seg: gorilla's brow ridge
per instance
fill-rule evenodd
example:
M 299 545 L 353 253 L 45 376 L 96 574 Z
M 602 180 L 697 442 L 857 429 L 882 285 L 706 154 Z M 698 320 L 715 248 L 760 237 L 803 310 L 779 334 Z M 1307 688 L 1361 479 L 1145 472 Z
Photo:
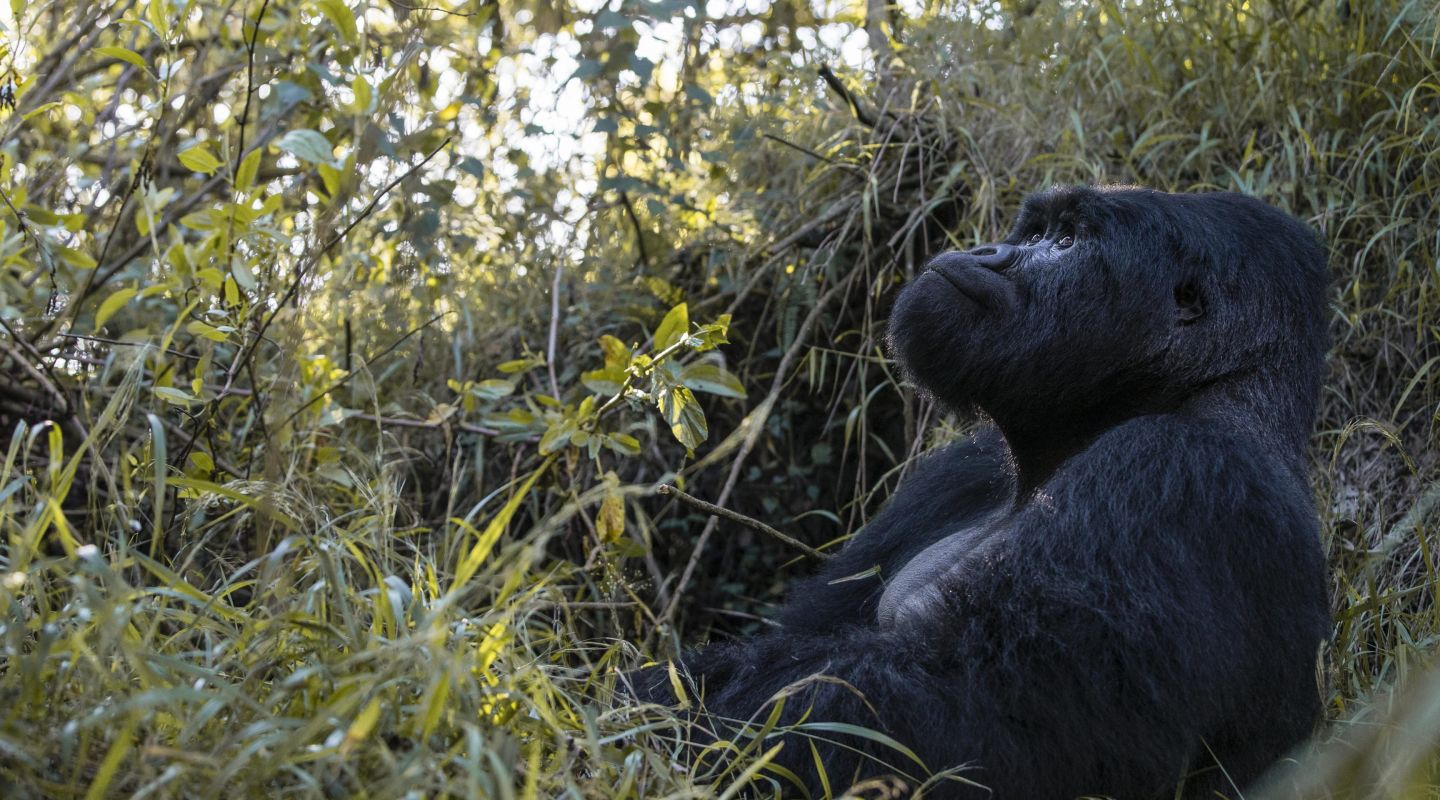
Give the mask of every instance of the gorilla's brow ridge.
M 1101 201 L 1095 192 L 1072 189 L 1058 189 L 1029 196 L 1024 201 L 1016 221 L 1006 237 L 1007 241 L 1023 238 L 1023 234 L 1033 229 L 1048 230 L 1052 223 L 1059 222 L 1075 230 L 1085 229 L 1089 230 L 1098 229 L 1097 207 Z

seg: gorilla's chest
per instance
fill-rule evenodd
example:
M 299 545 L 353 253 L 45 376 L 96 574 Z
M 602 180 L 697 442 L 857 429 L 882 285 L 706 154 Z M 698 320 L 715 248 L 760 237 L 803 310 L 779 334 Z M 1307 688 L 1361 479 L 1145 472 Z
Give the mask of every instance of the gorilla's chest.
M 924 615 L 941 603 L 946 588 L 955 588 L 977 571 L 983 569 L 988 556 L 994 552 L 1008 521 L 1006 513 L 1001 512 L 992 514 L 971 525 L 961 528 L 923 549 L 897 570 L 887 582 L 877 607 L 876 620 L 882 629 L 898 627 Z

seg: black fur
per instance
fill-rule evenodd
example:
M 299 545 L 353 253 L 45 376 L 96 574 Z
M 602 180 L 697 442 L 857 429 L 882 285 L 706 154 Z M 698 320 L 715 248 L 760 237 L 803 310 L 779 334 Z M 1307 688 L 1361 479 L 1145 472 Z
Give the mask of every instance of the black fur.
M 1182 778 L 1185 796 L 1235 794 L 1310 732 L 1318 713 L 1317 652 L 1329 629 L 1324 567 L 1304 458 L 1323 366 L 1325 265 L 1315 234 L 1294 219 L 1258 201 L 1233 194 L 1170 195 L 1145 190 L 1077 188 L 1032 196 L 1010 236 L 998 245 L 939 256 L 898 298 L 888 330 L 891 349 L 914 381 L 951 409 L 979 409 L 994 427 L 926 457 L 880 515 L 817 575 L 794 589 L 775 633 L 690 653 L 682 664 L 713 723 L 719 718 L 763 720 L 775 693 L 816 673 L 846 682 L 811 682 L 788 699 L 780 722 L 843 722 L 879 730 L 916 752 L 930 771 L 956 767 L 971 784 L 946 780 L 928 789 L 926 797 L 1068 798 L 1092 793 L 1123 798 L 1173 797 Z M 859 778 L 903 772 L 922 780 L 926 774 L 902 756 L 868 739 L 818 730 L 819 739 L 788 732 L 776 761 L 819 793 L 812 741 L 835 790 Z M 638 676 L 640 695 L 670 701 L 669 681 L 655 670 Z

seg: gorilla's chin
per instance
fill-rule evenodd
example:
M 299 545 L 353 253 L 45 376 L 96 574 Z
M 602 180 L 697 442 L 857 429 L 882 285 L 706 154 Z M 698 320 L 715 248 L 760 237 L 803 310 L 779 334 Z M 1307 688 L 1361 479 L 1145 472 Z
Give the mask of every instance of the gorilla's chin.
M 977 327 L 983 324 L 980 305 L 935 271 L 927 271 L 915 279 L 900 292 L 892 309 L 887 329 L 887 350 L 913 382 L 930 393 L 958 407 L 970 405 L 964 389 L 965 377 L 971 370 L 967 355 L 975 352 Z

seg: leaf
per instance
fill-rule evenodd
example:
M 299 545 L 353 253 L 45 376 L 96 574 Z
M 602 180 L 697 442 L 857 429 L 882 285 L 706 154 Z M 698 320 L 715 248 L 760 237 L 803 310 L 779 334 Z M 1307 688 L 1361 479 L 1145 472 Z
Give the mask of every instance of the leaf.
M 373 97 L 372 87 L 364 75 L 356 75 L 352 83 L 352 91 L 354 95 L 354 100 L 350 107 L 356 114 L 365 114 L 369 112 Z
M 671 427 L 671 432 L 687 449 L 692 450 L 704 442 L 708 436 L 708 427 L 701 407 L 689 388 L 680 386 L 666 389 L 661 394 L 659 408 L 666 421 Z
M 617 541 L 624 532 L 625 524 L 625 513 L 623 497 L 617 492 L 610 492 L 605 495 L 596 518 L 596 531 L 602 542 L 609 544 Z
M 194 396 L 180 389 L 172 387 L 156 387 L 153 391 L 156 396 L 169 403 L 187 406 L 196 400 Z
M 693 391 L 709 393 L 726 397 L 743 398 L 747 396 L 745 389 L 737 377 L 717 365 L 709 363 L 700 363 L 687 366 L 681 371 L 681 381 Z
M 276 141 L 276 146 L 308 163 L 334 165 L 333 147 L 323 135 L 311 129 L 297 129 L 288 132 Z
M 635 437 L 621 433 L 614 433 L 605 436 L 605 445 L 613 451 L 622 455 L 632 456 L 640 454 L 640 443 Z
M 254 149 L 242 159 L 234 179 L 234 188 L 238 191 L 247 191 L 254 185 L 261 159 L 261 148 Z
M 487 525 L 484 531 L 478 537 L 474 546 L 456 571 L 450 592 L 455 592 L 474 576 L 476 572 L 486 559 L 516 511 L 537 480 L 549 467 L 554 459 L 547 459 L 531 474 Z
M 486 379 L 470 387 L 470 392 L 479 399 L 490 400 L 498 399 L 511 395 L 515 390 L 515 384 L 511 381 L 499 379 Z
M 547 455 L 568 444 L 570 434 L 574 432 L 577 428 L 574 420 L 569 418 L 561 418 L 550 425 L 539 444 L 539 452 L 543 455 Z
M 94 326 L 97 331 L 118 311 L 130 301 L 137 293 L 138 289 L 134 287 L 120 289 L 113 293 L 102 302 L 96 313 Z
M 654 347 L 656 351 L 661 351 L 679 342 L 688 332 L 688 305 L 682 302 L 668 312 L 656 330 L 654 336 Z
M 141 55 L 127 48 L 115 46 L 108 46 L 96 48 L 95 52 L 103 56 L 116 59 L 127 62 L 144 70 L 149 71 L 148 65 Z
M 438 425 L 444 422 L 454 415 L 459 410 L 456 406 L 446 403 L 438 403 L 431 411 L 425 422 L 431 425 Z
M 616 367 L 623 368 L 629 365 L 632 354 L 631 350 L 620 340 L 614 336 L 606 334 L 600 337 L 599 342 L 604 358 L 605 367 L 609 368 Z
M 94 269 L 97 265 L 96 260 L 87 253 L 71 248 L 57 245 L 56 250 L 57 255 L 68 264 L 80 269 Z
M 613 395 L 620 392 L 626 376 L 625 372 L 622 368 L 606 366 L 606 368 L 582 373 L 581 382 L 589 390 L 600 394 Z
M 217 342 L 224 342 L 228 338 L 226 333 L 206 323 L 197 320 L 189 322 L 186 326 L 186 330 L 193 335 L 199 336 Z
M 699 339 L 701 343 L 694 347 L 698 353 L 713 349 L 719 345 L 728 343 L 728 329 L 731 319 L 731 314 L 721 314 L 714 323 L 702 326 L 697 330 L 692 339 Z
M 516 359 L 504 362 L 498 365 L 497 370 L 503 374 L 515 374 L 522 373 L 531 369 L 544 363 L 541 358 L 528 358 Z
M 349 44 L 354 45 L 358 43 L 358 31 L 354 15 L 342 0 L 318 0 L 317 5 L 320 10 L 342 35 Z
M 206 144 L 200 143 L 180 152 L 177 157 L 186 168 L 208 175 L 212 174 L 223 165 L 209 150 Z
M 366 739 L 376 726 L 382 709 L 380 698 L 375 696 L 364 708 L 349 727 L 339 748 L 339 752 L 343 755 L 347 754 L 358 744 Z

